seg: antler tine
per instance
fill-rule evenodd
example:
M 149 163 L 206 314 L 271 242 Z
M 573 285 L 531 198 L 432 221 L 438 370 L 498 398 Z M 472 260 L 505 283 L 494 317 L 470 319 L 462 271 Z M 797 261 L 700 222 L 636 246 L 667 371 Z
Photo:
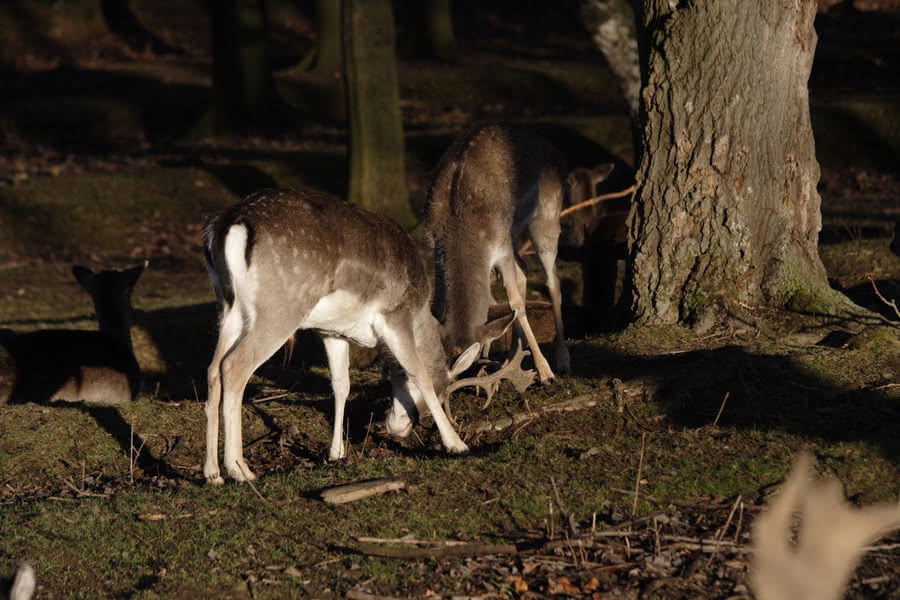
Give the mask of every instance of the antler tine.
M 522 348 L 521 340 L 518 340 L 516 353 L 502 365 L 500 369 L 490 374 L 484 374 L 483 369 L 478 376 L 461 379 L 449 384 L 447 391 L 447 398 L 454 391 L 463 387 L 471 386 L 485 390 L 487 399 L 482 409 L 486 409 L 492 401 L 493 396 L 499 387 L 502 380 L 507 378 L 519 393 L 524 392 L 534 381 L 537 372 L 531 369 L 526 370 L 521 367 L 521 363 L 525 356 L 531 355 L 529 351 Z

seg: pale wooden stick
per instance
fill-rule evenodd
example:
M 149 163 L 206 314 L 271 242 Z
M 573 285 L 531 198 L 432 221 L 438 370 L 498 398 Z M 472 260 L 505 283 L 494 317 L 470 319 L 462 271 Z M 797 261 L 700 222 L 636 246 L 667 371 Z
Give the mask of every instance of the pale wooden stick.
M 333 504 L 342 504 L 393 491 L 404 489 L 408 486 L 405 481 L 398 479 L 376 479 L 372 480 L 347 484 L 325 489 L 320 492 L 320 496 L 326 503 Z

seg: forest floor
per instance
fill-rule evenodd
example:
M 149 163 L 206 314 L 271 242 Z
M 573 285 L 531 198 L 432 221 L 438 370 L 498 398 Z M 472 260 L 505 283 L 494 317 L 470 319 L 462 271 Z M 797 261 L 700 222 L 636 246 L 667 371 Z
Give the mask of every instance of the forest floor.
M 900 319 L 880 298 L 900 299 L 900 259 L 888 250 L 893 223 L 900 218 L 900 96 L 897 13 L 837 10 L 819 17 L 819 48 L 811 82 L 812 114 L 822 172 L 823 229 L 820 251 L 832 284 L 870 312 L 841 318 L 747 308 L 744 322 L 699 333 L 681 327 L 636 328 L 601 319 L 585 320 L 579 263 L 562 261 L 573 375 L 520 395 L 504 387 L 485 410 L 482 399 L 462 392 L 454 396 L 453 410 L 472 456 L 447 458 L 429 421 L 402 443 L 379 435 L 375 425 L 387 409 L 390 389 L 378 365 L 351 371 L 347 459 L 331 466 L 323 460 L 330 442 L 332 399 L 323 351 L 311 343 L 285 364 L 280 352 L 252 378 L 242 412 L 246 458 L 260 478 L 254 485 L 206 486 L 203 481 L 205 371 L 215 339 L 215 310 L 198 243 L 201 218 L 259 187 L 311 185 L 343 195 L 346 184 L 346 130 L 342 122 L 340 81 L 332 74 L 279 70 L 279 91 L 299 111 L 288 132 L 226 139 L 205 138 L 192 131 L 209 98 L 209 60 L 203 11 L 146 0 L 132 2 L 141 21 L 182 54 L 134 52 L 83 14 L 80 28 L 69 31 L 45 3 L 12 3 L 0 13 L 5 39 L 0 127 L 0 328 L 95 328 L 90 302 L 68 272 L 73 262 L 101 268 L 151 262 L 134 291 L 136 352 L 145 378 L 138 401 L 124 406 L 17 404 L 0 409 L 0 577 L 10 576 L 21 559 L 36 564 L 39 597 L 192 598 L 462 597 L 711 598 L 747 597 L 752 524 L 802 449 L 814 453 L 817 474 L 839 479 L 851 504 L 895 503 L 900 492 Z M 629 185 L 631 152 L 628 120 L 603 61 L 573 20 L 571 2 L 532 16 L 460 2 L 469 11 L 457 62 L 400 61 L 411 204 L 420 215 L 427 173 L 456 133 L 471 121 L 498 119 L 528 122 L 553 140 L 577 167 L 612 159 L 618 164 L 609 192 Z M 896 533 L 869 552 L 849 584 L 851 598 L 896 598 L 900 593 L 900 552 Z M 276 60 L 289 65 L 310 47 L 310 24 L 286 2 L 272 2 Z M 375 477 L 403 480 L 404 490 L 335 507 L 321 501 L 321 489 Z M 10 25 L 28 16 L 32 27 Z

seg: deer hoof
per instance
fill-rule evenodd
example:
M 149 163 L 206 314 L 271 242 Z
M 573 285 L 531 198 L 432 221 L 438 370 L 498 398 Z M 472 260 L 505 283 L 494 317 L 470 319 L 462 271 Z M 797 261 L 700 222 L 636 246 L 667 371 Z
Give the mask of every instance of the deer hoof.
M 448 447 L 448 451 L 452 454 L 458 456 L 468 456 L 470 453 L 470 448 L 463 442 L 458 443 Z
M 243 459 L 235 461 L 234 466 L 227 469 L 229 475 L 238 482 L 253 481 L 257 479 L 256 475 L 250 470 L 245 461 Z

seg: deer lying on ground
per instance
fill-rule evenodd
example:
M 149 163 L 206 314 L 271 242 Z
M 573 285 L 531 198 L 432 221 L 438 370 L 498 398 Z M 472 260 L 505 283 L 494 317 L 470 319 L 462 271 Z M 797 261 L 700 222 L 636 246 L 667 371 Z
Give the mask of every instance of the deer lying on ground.
M 565 343 L 561 307 L 561 292 L 555 264 L 560 227 L 560 212 L 565 194 L 565 161 L 561 154 L 547 141 L 525 128 L 499 125 L 485 125 L 468 130 L 456 140 L 441 158 L 430 184 L 426 204 L 426 226 L 429 242 L 434 251 L 436 288 L 434 312 L 444 324 L 453 347 L 459 350 L 479 340 L 478 330 L 487 320 L 492 299 L 490 285 L 492 269 L 499 269 L 513 314 L 527 341 L 541 382 L 547 383 L 555 377 L 540 349 L 525 312 L 526 277 L 517 260 L 516 246 L 527 229 L 544 270 L 553 308 L 556 329 L 555 366 L 558 371 L 570 372 L 569 354 Z
M 449 369 L 439 324 L 430 311 L 431 291 L 422 257 L 410 236 L 391 220 L 364 210 L 333 196 L 313 190 L 266 190 L 247 197 L 209 220 L 203 231 L 207 267 L 217 299 L 219 315 L 219 337 L 208 372 L 206 459 L 203 473 L 209 483 L 223 484 L 218 461 L 218 422 L 220 401 L 224 424 L 224 465 L 227 475 L 239 481 L 256 479 L 243 458 L 240 405 L 249 376 L 299 329 L 313 329 L 323 337 L 334 396 L 334 428 L 328 458 L 335 461 L 345 456 L 342 431 L 345 403 L 349 393 L 349 341 L 370 348 L 381 342 L 400 366 L 392 372 L 393 404 L 384 424 L 388 433 L 399 438 L 409 434 L 418 416 L 427 408 L 432 414 L 446 450 L 459 455 L 468 450 L 442 410 L 440 397 L 448 393 L 448 384 L 474 361 L 480 350 L 480 342 L 469 344 Z M 489 340 L 504 333 L 512 318 L 482 325 L 475 337 Z M 471 385 L 482 385 L 485 381 L 474 377 Z
M 74 266 L 71 271 L 83 289 L 91 296 L 100 331 L 48 329 L 25 333 L 15 333 L 8 329 L 0 330 L 0 403 L 63 401 L 110 404 L 132 401 L 139 390 L 140 369 L 134 355 L 130 330 L 133 319 L 131 296 L 133 287 L 147 266 L 143 265 L 122 271 L 112 270 L 95 273 L 85 267 Z

